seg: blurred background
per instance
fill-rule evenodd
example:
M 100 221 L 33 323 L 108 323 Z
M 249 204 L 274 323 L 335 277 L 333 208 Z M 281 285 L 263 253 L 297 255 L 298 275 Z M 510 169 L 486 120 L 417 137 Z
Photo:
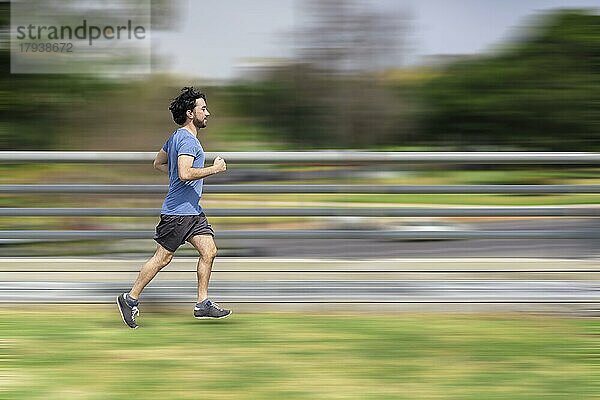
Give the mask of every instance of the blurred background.
M 597 0 L 259 0 L 203 0 L 19 1 L 23 15 L 53 18 L 54 24 L 80 22 L 80 16 L 103 14 L 104 21 L 150 13 L 151 55 L 117 51 L 78 61 L 76 73 L 19 73 L 11 68 L 11 14 L 16 2 L 0 1 L 0 397 L 19 399 L 176 398 L 262 399 L 397 399 L 531 399 L 598 398 L 598 320 L 570 317 L 599 315 L 600 292 L 598 283 L 600 178 L 597 153 L 600 149 L 600 18 Z M 223 323 L 192 324 L 189 307 L 195 300 L 195 249 L 182 245 L 171 265 L 152 282 L 142 296 L 141 329 L 129 336 L 112 304 L 117 294 L 129 289 L 141 265 L 156 249 L 151 238 L 165 193 L 157 189 L 127 193 L 42 192 L 39 185 L 92 184 L 110 187 L 167 186 L 168 178 L 152 168 L 151 158 L 130 162 L 67 162 L 9 161 L 30 151 L 157 152 L 176 128 L 167 106 L 183 86 L 193 85 L 206 92 L 211 118 L 198 137 L 210 155 L 229 152 L 340 151 L 342 162 L 228 162 L 227 173 L 207 178 L 201 203 L 217 234 L 218 253 L 210 286 L 213 298 L 236 313 Z M 460 158 L 441 162 L 344 161 L 351 151 L 395 152 L 589 152 L 588 162 L 466 162 Z M 327 192 L 215 191 L 228 184 L 279 185 L 349 185 Z M 33 237 L 44 231 L 136 231 L 141 239 Z M 528 185 L 542 190 L 428 191 L 419 188 L 444 185 Z M 83 208 L 134 209 L 119 216 L 85 215 Z M 266 208 L 296 210 L 268 216 L 241 215 Z M 256 232 L 293 232 L 275 238 L 251 236 Z M 484 232 L 508 232 L 505 238 L 483 238 Z M 320 237 L 293 237 L 298 232 L 321 232 Z M 125 62 L 132 70 L 106 68 Z M 57 58 L 52 68 L 67 67 Z M 347 188 L 362 186 L 362 194 Z
M 199 137 L 208 152 L 340 149 L 391 151 L 596 151 L 600 146 L 600 28 L 597 4 L 592 1 L 454 1 L 350 1 L 264 1 L 257 5 L 241 1 L 151 1 L 152 41 L 151 73 L 106 73 L 90 61 L 82 74 L 11 74 L 9 59 L 10 2 L 0 2 L 0 22 L 3 39 L 0 43 L 0 149 L 7 151 L 45 150 L 114 151 L 157 151 L 176 127 L 167 108 L 182 86 L 195 85 L 206 92 L 212 116 L 209 127 Z M 598 169 L 591 165 L 477 165 L 456 163 L 437 165 L 231 165 L 226 175 L 211 177 L 206 183 L 453 184 L 598 184 Z M 435 243 L 357 243 L 286 240 L 279 242 L 222 242 L 223 255 L 308 256 L 505 256 L 508 247 L 514 256 L 561 256 L 588 257 L 597 255 L 594 241 L 502 242 L 458 246 Z M 214 207 L 375 206 L 446 205 L 548 206 L 597 204 L 597 194 L 547 194 L 412 195 L 392 194 L 339 195 L 333 194 L 206 194 L 202 200 L 208 216 Z M 128 184 L 165 184 L 167 178 L 145 164 L 0 164 L 0 184 L 69 183 Z M 216 229 L 309 228 L 335 227 L 452 229 L 464 222 L 539 227 L 526 220 L 357 218 L 211 217 Z M 160 207 L 163 194 L 126 196 L 27 193 L 1 195 L 1 207 Z M 0 244 L 2 255 L 75 254 L 132 254 L 153 249 L 152 241 L 53 243 L 3 240 Z M 65 217 L 0 217 L 1 229 L 73 229 L 128 228 L 153 229 L 157 218 Z M 59 21 L 62 2 L 47 1 L 46 6 Z M 113 1 L 115 10 L 147 1 Z M 542 221 L 549 226 L 567 226 L 563 220 Z M 570 221 L 571 226 L 589 225 L 590 221 Z
M 157 150 L 174 128 L 166 106 L 182 85 L 194 84 L 205 90 L 215 115 L 204 140 L 210 150 L 244 150 L 342 148 L 405 150 L 532 150 L 592 151 L 598 149 L 597 60 L 598 42 L 597 3 L 583 0 L 566 2 L 547 0 L 493 2 L 465 0 L 450 4 L 439 1 L 268 1 L 253 6 L 243 1 L 168 1 L 152 1 L 152 74 L 103 76 L 101 72 L 75 75 L 10 74 L 7 36 L 2 43 L 2 124 L 0 146 L 7 150 Z M 2 2 L 2 33 L 7 34 L 10 21 L 9 2 Z M 27 118 L 28 106 L 35 96 L 38 106 L 35 118 Z

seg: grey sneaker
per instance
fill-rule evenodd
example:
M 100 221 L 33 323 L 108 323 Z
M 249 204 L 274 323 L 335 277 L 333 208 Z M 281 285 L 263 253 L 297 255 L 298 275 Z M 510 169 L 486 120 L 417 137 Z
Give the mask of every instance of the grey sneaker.
M 130 306 L 127 302 L 125 298 L 125 292 L 124 294 L 119 295 L 116 300 L 122 319 L 126 325 L 133 329 L 138 328 L 135 319 L 138 314 L 139 316 L 139 311 L 137 306 Z
M 217 319 L 224 318 L 228 316 L 232 313 L 231 310 L 222 309 L 218 304 L 214 303 L 209 300 L 206 300 L 201 307 L 196 306 L 194 309 L 194 317 L 198 319 Z

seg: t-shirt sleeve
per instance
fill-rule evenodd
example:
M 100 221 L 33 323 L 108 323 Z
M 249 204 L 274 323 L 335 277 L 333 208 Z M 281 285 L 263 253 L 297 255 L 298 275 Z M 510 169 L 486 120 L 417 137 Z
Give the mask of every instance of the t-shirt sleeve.
M 191 138 L 189 139 L 185 139 L 178 142 L 177 149 L 177 156 L 184 155 L 189 155 L 193 157 L 196 157 L 198 150 L 198 146 Z
M 168 141 L 166 141 L 162 148 L 162 150 L 163 150 L 168 153 Z

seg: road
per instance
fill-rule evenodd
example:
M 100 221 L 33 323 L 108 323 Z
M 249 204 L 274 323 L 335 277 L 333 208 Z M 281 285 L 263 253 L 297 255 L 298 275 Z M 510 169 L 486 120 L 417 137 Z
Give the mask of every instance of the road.
M 380 258 L 400 258 L 437 257 L 441 258 L 470 257 L 507 257 L 564 258 L 594 258 L 600 256 L 600 243 L 599 239 L 581 240 L 454 240 L 432 241 L 387 241 L 365 240 L 346 240 L 276 239 L 262 240 L 227 241 L 227 246 L 249 249 L 253 251 L 246 254 L 268 257 L 324 257 L 353 259 L 359 257 Z M 461 227 L 464 225 L 475 230 L 585 230 L 600 229 L 600 221 L 593 219 L 578 219 L 539 218 L 494 222 L 482 222 L 467 224 L 460 222 Z

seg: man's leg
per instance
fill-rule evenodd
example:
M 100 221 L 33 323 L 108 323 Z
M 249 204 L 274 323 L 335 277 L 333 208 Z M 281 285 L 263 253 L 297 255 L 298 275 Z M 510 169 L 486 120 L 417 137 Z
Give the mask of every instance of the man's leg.
M 173 257 L 174 253 L 166 249 L 159 244 L 157 244 L 157 249 L 154 255 L 143 265 L 133 286 L 129 294 L 130 297 L 137 300 L 146 286 L 156 275 L 160 270 L 169 264 Z
M 188 240 L 199 252 L 199 258 L 197 267 L 198 289 L 198 303 L 200 303 L 208 298 L 208 287 L 214 259 L 217 253 L 217 249 L 213 237 L 210 235 L 195 235 Z
M 174 254 L 158 244 L 156 252 L 142 267 L 132 289 L 129 293 L 123 293 L 117 297 L 117 303 L 122 319 L 126 325 L 133 329 L 137 329 L 136 317 L 139 313 L 138 306 L 138 299 L 142 291 L 145 287 L 163 267 L 169 264 Z
M 194 310 L 194 317 L 200 319 L 205 319 L 224 318 L 231 314 L 231 310 L 222 309 L 215 303 L 211 302 L 208 298 L 208 287 L 214 259 L 217 253 L 217 248 L 211 235 L 195 235 L 188 240 L 199 252 L 199 258 L 197 267 L 198 287 L 198 301 Z

